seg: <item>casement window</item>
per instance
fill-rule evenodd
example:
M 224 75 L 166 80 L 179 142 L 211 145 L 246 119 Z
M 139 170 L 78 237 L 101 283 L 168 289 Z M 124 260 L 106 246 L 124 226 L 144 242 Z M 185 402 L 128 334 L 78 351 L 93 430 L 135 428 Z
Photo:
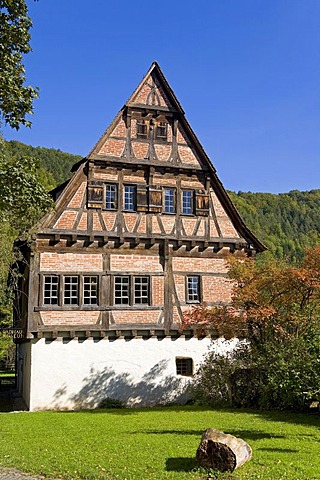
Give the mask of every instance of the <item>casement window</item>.
M 114 276 L 114 305 L 150 305 L 150 278 L 147 276 L 138 276 L 123 275 L 119 276 Z
M 156 132 L 155 136 L 157 140 L 167 141 L 167 128 L 168 124 L 165 122 L 160 122 L 156 127 Z
M 191 358 L 176 357 L 176 374 L 179 375 L 188 376 L 192 376 L 193 374 L 193 359 Z
M 130 185 L 124 185 L 124 189 L 123 194 L 124 195 L 123 202 L 123 209 L 127 211 L 135 211 L 136 209 L 136 186 Z
M 105 190 L 105 208 L 109 210 L 113 210 L 117 209 L 118 204 L 117 199 L 117 185 L 115 184 L 107 184 Z
M 147 126 L 144 120 L 137 120 L 136 123 L 136 132 L 137 138 L 142 139 L 146 139 L 147 137 Z
M 181 213 L 185 215 L 192 215 L 194 212 L 194 194 L 193 190 L 183 190 L 182 192 L 182 196 Z
M 58 305 L 59 297 L 59 277 L 57 276 L 53 276 L 49 275 L 44 277 L 43 288 L 43 301 L 44 305 Z
M 78 305 L 79 303 L 79 277 L 77 276 L 66 276 L 65 275 L 64 280 L 63 302 L 66 305 Z
M 43 275 L 42 278 L 43 291 L 42 296 L 42 305 L 68 306 L 82 306 L 98 305 L 99 301 L 98 296 L 99 277 L 96 275 L 64 275 Z
M 84 276 L 83 279 L 83 304 L 86 305 L 97 305 L 98 303 L 98 277 L 96 276 Z
M 133 302 L 135 305 L 140 304 L 149 304 L 149 277 L 141 276 L 135 276 L 134 278 L 133 276 L 134 288 L 134 297 Z
M 128 276 L 116 276 L 114 279 L 114 304 L 117 305 L 129 305 L 130 303 L 130 277 Z
M 174 188 L 165 188 L 164 191 L 164 212 L 167 213 L 175 213 L 176 211 L 176 193 Z
M 186 287 L 186 299 L 187 303 L 199 303 L 200 301 L 200 277 L 198 276 L 187 276 L 186 279 L 187 282 Z

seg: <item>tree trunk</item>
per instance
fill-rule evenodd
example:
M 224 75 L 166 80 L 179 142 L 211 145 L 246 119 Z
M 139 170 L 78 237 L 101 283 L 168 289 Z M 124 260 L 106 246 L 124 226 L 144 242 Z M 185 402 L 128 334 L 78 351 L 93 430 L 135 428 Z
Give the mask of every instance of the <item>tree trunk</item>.
M 227 471 L 231 471 L 231 472 L 242 465 L 252 457 L 252 449 L 244 440 L 212 428 L 209 428 L 203 433 L 201 441 L 196 454 L 197 461 L 202 467 L 215 469 L 222 472 Z

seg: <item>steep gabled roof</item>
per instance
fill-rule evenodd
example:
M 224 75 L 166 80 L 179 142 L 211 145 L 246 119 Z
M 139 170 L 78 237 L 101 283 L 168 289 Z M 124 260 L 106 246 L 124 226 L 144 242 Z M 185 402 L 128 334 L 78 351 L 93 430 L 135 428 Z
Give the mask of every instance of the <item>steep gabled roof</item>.
M 88 155 L 83 159 L 73 166 L 72 171 L 78 171 L 79 167 L 82 172 L 86 162 L 90 161 L 107 159 L 109 164 L 113 161 L 124 164 L 130 161 L 121 155 L 112 156 L 104 153 L 103 147 L 110 139 L 113 133 L 121 121 L 125 110 L 127 109 L 156 111 L 159 114 L 170 114 L 178 118 L 180 127 L 188 144 L 192 146 L 192 150 L 198 162 L 195 166 L 196 170 L 204 169 L 210 176 L 212 188 L 233 224 L 241 236 L 258 251 L 264 251 L 266 248 L 256 237 L 245 224 L 232 202 L 227 192 L 223 186 L 217 175 L 216 170 L 186 118 L 184 111 L 174 92 L 170 86 L 157 62 L 153 62 L 150 68 L 137 87 L 102 135 Z M 64 185 L 55 189 L 54 193 L 56 199 L 58 199 L 57 207 L 63 205 L 63 198 L 67 195 L 75 180 L 74 177 Z M 149 159 L 139 159 L 138 164 L 153 164 L 153 160 Z M 162 162 L 156 162 L 159 166 Z
M 136 102 L 137 97 L 150 78 L 157 82 L 163 92 L 168 104 L 166 107 L 161 107 L 165 110 L 169 110 L 178 114 L 180 123 L 197 152 L 198 156 L 207 167 L 210 172 L 212 180 L 212 185 L 218 198 L 241 235 L 259 251 L 267 250 L 266 248 L 249 229 L 245 224 L 232 202 L 227 192 L 223 186 L 217 175 L 216 170 L 211 161 L 193 130 L 186 117 L 183 109 L 157 62 L 153 62 L 148 71 L 132 94 L 98 141 L 86 158 L 89 159 L 94 159 L 100 148 L 114 129 L 121 118 L 125 108 L 132 106 L 139 106 L 139 102 Z

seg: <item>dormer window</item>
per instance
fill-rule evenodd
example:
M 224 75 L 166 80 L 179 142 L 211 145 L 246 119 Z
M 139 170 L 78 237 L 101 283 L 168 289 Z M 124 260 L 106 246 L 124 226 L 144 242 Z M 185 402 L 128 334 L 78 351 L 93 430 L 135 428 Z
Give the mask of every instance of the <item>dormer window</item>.
M 158 140 L 167 141 L 167 128 L 168 124 L 165 122 L 161 122 L 157 125 L 156 130 L 156 139 Z
M 147 126 L 144 120 L 137 120 L 136 123 L 136 132 L 137 138 L 144 139 L 148 138 L 147 137 Z

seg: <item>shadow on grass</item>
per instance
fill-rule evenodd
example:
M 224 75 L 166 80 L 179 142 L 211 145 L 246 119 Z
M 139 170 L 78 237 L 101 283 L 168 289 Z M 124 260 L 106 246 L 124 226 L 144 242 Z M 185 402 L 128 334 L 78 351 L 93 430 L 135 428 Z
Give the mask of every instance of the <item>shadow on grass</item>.
M 168 458 L 166 461 L 166 471 L 186 472 L 190 472 L 196 468 L 199 467 L 195 458 L 185 457 L 177 457 L 175 458 Z
M 287 437 L 284 435 L 276 435 L 265 432 L 260 431 L 244 430 L 229 430 L 224 433 L 227 433 L 243 439 L 246 441 L 260 440 L 267 439 L 283 439 Z M 155 434 L 160 435 L 162 434 L 167 435 L 165 434 L 182 435 L 192 435 L 196 436 L 201 437 L 203 433 L 203 430 L 144 430 L 138 431 L 132 433 Z
M 300 451 L 297 449 L 278 448 L 277 448 L 260 447 L 255 449 L 261 451 L 266 451 L 282 453 L 295 453 Z
M 307 413 L 281 412 L 273 411 L 257 411 L 256 413 L 263 419 L 269 421 L 290 423 L 295 424 L 309 426 L 315 426 L 320 428 L 320 415 L 314 415 Z

